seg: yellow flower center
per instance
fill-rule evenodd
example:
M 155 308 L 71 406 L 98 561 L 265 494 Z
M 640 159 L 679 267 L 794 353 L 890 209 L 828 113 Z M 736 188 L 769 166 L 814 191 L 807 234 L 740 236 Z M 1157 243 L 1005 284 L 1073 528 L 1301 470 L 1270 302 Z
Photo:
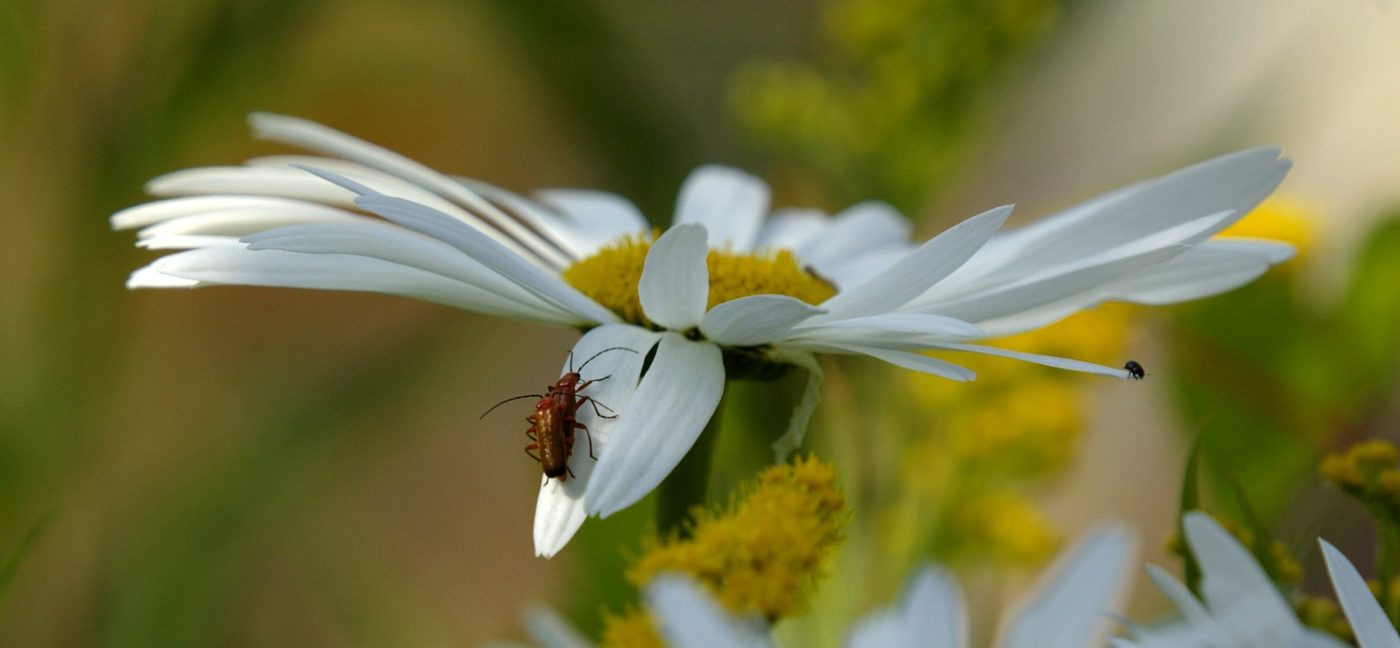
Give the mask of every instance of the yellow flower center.
M 792 253 L 786 250 L 744 254 L 711 249 L 707 256 L 709 287 L 707 309 L 737 298 L 760 294 L 786 295 L 816 306 L 837 293 L 830 282 L 801 267 Z M 638 285 L 652 241 L 651 236 L 628 236 L 601 248 L 593 255 L 577 262 L 561 274 L 566 282 L 629 322 L 652 328 L 658 328 L 645 317 L 638 294 Z

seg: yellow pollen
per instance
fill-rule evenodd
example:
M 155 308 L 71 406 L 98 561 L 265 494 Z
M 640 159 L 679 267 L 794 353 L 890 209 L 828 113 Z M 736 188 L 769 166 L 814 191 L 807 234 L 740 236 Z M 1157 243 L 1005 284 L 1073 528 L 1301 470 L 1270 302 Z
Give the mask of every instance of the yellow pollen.
M 787 295 L 815 306 L 837 293 L 832 284 L 801 267 L 792 252 L 785 250 L 746 254 L 711 249 L 707 256 L 709 287 L 707 309 L 737 298 L 759 294 Z M 629 322 L 643 326 L 658 328 L 645 317 L 638 294 L 638 284 L 653 237 L 630 235 L 599 249 L 594 255 L 577 262 L 561 274 L 566 282 Z

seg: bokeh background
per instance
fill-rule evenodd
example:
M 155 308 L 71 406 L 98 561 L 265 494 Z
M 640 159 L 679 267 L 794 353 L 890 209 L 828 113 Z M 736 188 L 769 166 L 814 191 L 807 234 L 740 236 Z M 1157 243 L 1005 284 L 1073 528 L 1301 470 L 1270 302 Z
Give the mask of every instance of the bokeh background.
M 383 296 L 266 289 L 126 292 L 125 275 L 154 257 L 105 223 L 110 212 L 143 201 L 142 182 L 164 172 L 281 151 L 247 137 L 244 115 L 258 109 L 308 117 L 389 147 L 439 169 L 520 190 L 573 185 L 623 193 L 664 224 L 684 173 L 706 161 L 741 165 L 771 180 L 779 203 L 837 208 L 871 197 L 896 203 L 925 235 L 989 207 L 1014 201 L 1023 222 L 1113 187 L 1247 145 L 1282 144 L 1297 164 L 1276 200 L 1246 222 L 1247 232 L 1291 239 L 1303 253 L 1253 286 L 1224 297 L 1168 309 L 1106 309 L 1019 344 L 1115 365 L 1136 357 L 1153 374 L 1143 384 L 1061 377 L 984 362 L 979 386 L 957 389 L 857 362 L 833 362 L 812 445 L 843 468 L 856 513 L 832 576 L 862 585 L 817 598 L 812 622 L 788 634 L 819 638 L 891 595 L 913 561 L 932 556 L 962 568 L 986 601 L 1003 599 L 1064 543 L 1096 520 L 1125 518 L 1141 532 L 1147 559 L 1164 564 L 1186 455 L 1198 438 L 1216 507 L 1238 511 L 1240 490 L 1310 567 L 1318 533 L 1365 557 L 1371 530 L 1362 512 L 1314 476 L 1319 457 L 1362 437 L 1400 435 L 1400 211 L 1400 11 L 1383 2 L 1080 2 L 1048 0 L 857 0 L 678 3 L 489 0 L 420 2 L 220 0 L 142 1 L 0 0 L 0 646 L 289 645 L 458 645 L 519 636 L 518 612 L 533 601 L 552 602 L 595 629 L 599 610 L 628 598 L 619 578 L 629 549 L 650 525 L 648 503 L 586 530 L 558 559 L 535 559 L 529 537 L 538 477 L 514 412 L 477 421 L 490 403 L 549 383 L 576 335 Z M 761 463 L 742 441 L 725 441 L 716 488 L 722 492 Z M 1164 606 L 1145 590 L 1132 603 L 1141 615 Z M 731 409 L 762 399 L 764 386 L 750 386 Z

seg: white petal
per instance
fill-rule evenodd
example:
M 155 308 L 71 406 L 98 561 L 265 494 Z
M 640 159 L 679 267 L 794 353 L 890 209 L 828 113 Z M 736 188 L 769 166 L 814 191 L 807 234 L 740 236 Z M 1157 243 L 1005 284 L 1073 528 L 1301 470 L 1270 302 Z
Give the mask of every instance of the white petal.
M 232 236 L 214 235 L 166 235 L 145 238 L 137 241 L 136 246 L 144 249 L 155 250 L 188 249 L 211 247 L 232 246 L 241 247 L 242 245 L 238 238 Z
M 1276 243 L 1218 239 L 1203 243 L 1168 261 L 1134 273 L 1106 286 L 1111 298 L 1138 303 L 1157 305 L 1173 303 L 1210 296 L 1233 289 L 1251 281 L 1263 274 L 1272 265 L 1288 259 L 1293 253 L 1292 246 Z
M 947 361 L 919 354 L 860 345 L 856 344 L 837 343 L 829 341 L 822 341 L 818 343 L 800 344 L 801 347 L 817 351 L 839 352 L 867 355 L 904 368 L 946 378 L 960 382 L 966 382 L 975 379 L 975 372 Z
M 851 648 L 881 648 L 901 646 L 922 646 L 926 648 L 959 648 L 967 645 L 968 632 L 965 605 L 960 588 L 946 571 L 932 566 L 922 568 L 911 578 L 898 608 L 869 615 L 857 623 L 847 644 Z
M 523 312 L 519 304 L 472 286 L 414 268 L 359 256 L 328 254 L 302 254 L 273 250 L 251 251 L 239 244 L 196 249 L 159 258 L 146 268 L 132 275 L 128 285 L 132 287 L 193 287 L 189 284 L 153 278 L 160 275 L 197 282 L 197 285 L 238 285 L 374 292 L 402 296 L 484 313 L 531 319 L 529 312 Z
M 1129 564 L 1135 557 L 1135 541 L 1126 528 L 1108 527 L 1091 532 L 1046 578 L 1039 593 L 1011 624 L 1005 640 L 1000 644 L 1008 648 L 1080 648 L 1095 644 L 1100 638 L 1107 620 L 1114 610 L 1125 591 L 1129 573 Z
M 291 206 L 299 206 L 311 209 L 330 209 L 321 204 L 276 197 L 203 195 L 154 201 L 124 209 L 113 214 L 109 219 L 113 229 L 128 229 L 148 226 L 178 218 L 212 212 L 254 210 L 265 208 L 275 210 Z
M 1208 610 L 1204 606 L 1185 586 L 1156 566 L 1148 565 L 1146 569 L 1155 586 L 1169 599 L 1181 614 L 1183 619 L 1193 632 L 1193 636 L 1199 637 L 1204 643 L 1217 644 L 1225 641 L 1218 626 Z
M 954 343 L 944 343 L 931 346 L 934 348 L 963 351 L 1015 359 L 1060 369 L 1090 373 L 1119 378 L 1129 378 L 1127 370 L 1066 358 L 1023 352 L 989 346 Z
M 830 226 L 831 220 L 823 211 L 807 208 L 782 208 L 774 211 L 764 222 L 754 245 L 754 250 L 783 249 L 794 251 L 821 235 Z
M 1203 513 L 1191 511 L 1182 518 L 1186 539 L 1203 571 L 1200 590 L 1207 605 L 1223 630 L 1244 645 L 1288 645 L 1303 634 L 1301 625 L 1290 607 L 1248 551 L 1215 521 Z
M 498 241 L 455 218 L 426 206 L 405 199 L 384 195 L 354 181 L 331 173 L 307 169 L 329 181 L 348 188 L 361 196 L 355 200 L 358 206 L 398 224 L 449 244 L 535 295 L 578 316 L 597 323 L 613 323 L 618 321 L 617 316 L 562 281 L 560 277 L 533 264 L 501 245 Z
M 600 456 L 598 469 L 589 483 L 585 500 L 589 513 L 607 516 L 633 504 L 659 485 L 690 449 L 715 411 L 724 387 L 725 374 L 720 349 L 709 342 L 692 342 L 675 333 L 663 333 L 652 364 L 644 376 L 630 407 L 621 411 L 610 444 Z
M 794 298 L 782 295 L 753 295 L 721 303 L 705 314 L 700 323 L 700 330 L 707 338 L 721 345 L 734 346 L 754 346 L 777 341 L 801 322 L 825 311 Z
M 1361 648 L 1400 648 L 1400 636 L 1364 580 L 1349 560 L 1329 542 L 1319 539 L 1332 583 L 1348 620 Z
M 1155 179 L 1119 189 L 1009 233 L 988 245 L 985 257 L 971 259 L 966 270 L 968 274 L 1022 274 L 1029 270 L 1083 258 L 1209 214 L 1232 212 L 1239 215 L 1246 214 L 1277 187 L 1292 164 L 1286 159 L 1279 159 L 1280 150 L 1272 148 L 1259 148 L 1242 151 L 1210 160 Z
M 921 340 L 931 338 L 949 340 L 983 337 L 984 332 L 976 326 L 965 321 L 945 316 L 920 313 L 886 313 L 877 315 L 851 318 L 796 326 L 792 336 L 813 340 L 832 339 L 838 341 L 856 341 L 869 338 L 898 339 L 916 336 Z
M 820 235 L 794 250 L 801 259 L 820 269 L 880 248 L 907 243 L 912 228 L 908 220 L 903 217 L 891 206 L 877 202 L 866 202 L 852 206 L 833 218 L 829 226 Z
M 744 252 L 752 250 L 769 203 L 769 189 L 763 181 L 752 175 L 737 169 L 714 165 L 699 167 L 687 177 L 680 190 L 674 224 L 697 223 L 704 225 L 708 235 L 708 247 Z
M 536 193 L 540 200 L 561 210 L 567 218 L 563 223 L 570 233 L 570 241 L 578 251 L 580 257 L 587 257 L 604 244 L 617 240 L 626 235 L 646 234 L 649 230 L 649 225 L 640 211 L 627 199 L 606 192 L 568 189 L 548 189 Z
M 275 168 L 226 166 L 184 169 L 149 180 L 145 188 L 148 193 L 159 196 L 180 196 L 206 194 L 245 194 L 255 196 L 271 196 L 317 202 L 342 207 L 353 207 L 354 194 L 334 185 L 328 184 L 294 168 Z
M 696 326 L 705 314 L 709 283 L 706 259 L 708 252 L 705 227 L 697 224 L 673 226 L 653 243 L 647 255 L 638 288 L 640 302 L 647 317 L 656 324 L 675 330 L 687 330 Z
M 553 609 L 543 605 L 531 605 L 523 614 L 523 625 L 532 640 L 545 648 L 591 648 L 592 644 L 585 639 L 579 631 Z
M 405 266 L 413 267 L 469 284 L 521 304 L 522 309 L 536 312 L 535 320 L 541 317 L 566 325 L 583 325 L 589 322 L 538 297 L 444 242 L 383 221 L 366 219 L 362 222 L 291 225 L 243 237 L 250 250 L 274 249 L 311 254 L 347 254 L 378 259 Z
M 984 290 L 960 299 L 930 304 L 921 304 L 917 307 L 920 311 L 941 314 L 971 322 L 991 332 L 985 322 L 1014 315 L 1065 300 L 1078 300 L 1090 305 L 1102 299 L 1095 290 L 1128 273 L 1138 271 L 1168 260 L 1186 251 L 1186 246 L 1175 246 L 1145 252 L 1067 271 L 1041 275 L 1021 282 Z
M 579 408 L 578 421 L 588 427 L 588 433 L 576 436 L 575 446 L 569 462 L 575 477 L 567 480 L 543 478 L 535 514 L 533 536 L 537 555 L 548 558 L 560 551 L 578 530 L 586 518 L 585 493 L 597 462 L 588 454 L 588 439 L 592 440 L 594 455 L 599 456 L 615 437 L 615 428 L 636 392 L 643 359 L 659 338 L 659 334 L 631 325 L 615 324 L 597 327 L 585 334 L 574 346 L 570 358 L 581 364 L 604 350 L 615 347 L 634 349 L 636 353 L 613 351 L 598 355 L 585 369 L 584 379 L 612 377 L 588 387 L 585 394 L 615 412 L 616 418 L 601 417 L 588 406 Z
M 208 235 L 239 236 L 286 225 L 305 223 L 345 223 L 370 222 L 375 220 L 335 208 L 286 200 L 284 204 L 266 207 L 213 210 L 170 219 L 146 227 L 138 232 L 138 239 L 177 235 Z
M 458 206 L 483 223 L 489 223 L 486 229 L 494 228 L 548 262 L 563 267 L 568 261 L 553 248 L 523 225 L 474 192 L 429 167 L 384 148 L 308 120 L 264 113 L 254 113 L 248 118 L 256 137 L 292 144 L 348 160 L 400 179 L 441 197 Z
M 1011 206 L 991 210 L 962 222 L 923 244 L 919 248 L 867 282 L 843 291 L 821 305 L 832 313 L 823 319 L 834 319 L 887 312 L 905 304 L 954 271 L 992 236 L 1010 214 Z
M 165 274 L 151 267 L 147 266 L 134 271 L 129 277 L 126 283 L 127 289 L 154 288 L 193 288 L 199 286 L 199 281 Z
M 771 645 L 763 625 L 755 620 L 741 620 L 732 616 L 690 579 L 676 574 L 662 574 L 651 581 L 645 589 L 646 601 L 659 633 L 670 648 L 751 648 Z
M 836 259 L 829 263 L 813 266 L 819 275 L 833 282 L 842 290 L 861 285 L 888 269 L 899 261 L 915 251 L 917 247 L 911 244 L 906 243 L 884 247 L 846 259 Z
M 787 429 L 771 446 L 775 454 L 775 463 L 784 463 L 792 452 L 800 447 L 811 417 L 820 401 L 824 372 L 814 354 L 799 350 L 779 347 L 772 353 L 772 361 L 795 365 L 805 370 L 807 377 L 802 394 L 790 417 Z

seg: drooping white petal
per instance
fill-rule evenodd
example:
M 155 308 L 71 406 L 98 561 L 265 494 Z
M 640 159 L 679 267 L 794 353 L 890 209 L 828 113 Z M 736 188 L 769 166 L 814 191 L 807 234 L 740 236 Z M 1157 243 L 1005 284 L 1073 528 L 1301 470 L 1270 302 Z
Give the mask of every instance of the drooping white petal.
M 956 582 L 945 570 L 931 566 L 920 568 L 910 580 L 897 609 L 880 611 L 867 616 L 857 623 L 847 644 L 850 648 L 882 648 L 900 646 L 922 646 L 926 648 L 960 648 L 967 645 L 968 635 L 965 605 L 961 591 Z
M 744 620 L 733 617 L 712 598 L 690 579 L 676 574 L 662 574 L 651 581 L 645 588 L 646 603 L 659 633 L 670 648 L 753 648 L 769 646 L 768 634 L 763 624 L 757 620 Z
M 947 361 L 919 354 L 854 344 L 838 343 L 827 341 L 816 343 L 802 343 L 792 345 L 801 348 L 807 348 L 814 351 L 820 351 L 868 355 L 900 367 L 946 378 L 960 382 L 966 382 L 975 379 L 975 372 Z
M 602 451 L 616 438 L 615 429 L 636 393 L 643 360 L 659 338 L 659 334 L 632 325 L 612 324 L 594 328 L 578 340 L 571 353 L 576 365 L 593 359 L 582 376 L 585 380 L 611 376 L 588 387 L 584 393 L 616 413 L 602 409 L 603 417 L 586 405 L 578 409 L 578 421 L 589 429 L 586 433 L 576 432 L 575 445 L 569 463 L 575 477 L 565 480 L 543 478 L 535 514 L 533 534 L 536 554 L 548 558 L 560 551 L 578 530 L 586 518 L 585 493 L 597 463 L 588 453 L 588 443 L 591 438 L 594 455 L 601 457 Z M 631 349 L 636 352 L 612 351 L 595 356 L 598 352 L 614 347 Z M 569 371 L 567 361 L 564 371 Z
M 626 199 L 606 192 L 568 189 L 550 189 L 536 192 L 540 200 L 561 210 L 566 217 L 559 226 L 567 228 L 569 241 L 581 258 L 590 255 L 601 246 L 627 235 L 644 234 L 648 231 L 648 223 L 636 206 Z
M 609 446 L 600 456 L 599 465 L 588 485 L 585 500 L 588 513 L 606 516 L 633 504 L 659 485 L 690 449 L 715 411 L 723 390 L 725 376 L 720 348 L 708 342 L 693 342 L 676 333 L 663 333 L 654 358 L 628 408 L 622 409 Z
M 942 349 L 964 351 L 1019 360 L 1056 368 L 1120 378 L 1129 378 L 1127 370 L 1066 358 L 1018 351 L 990 346 L 956 343 L 941 343 L 931 347 Z
M 794 365 L 804 370 L 807 376 L 802 393 L 790 417 L 787 429 L 771 446 L 775 454 L 775 463 L 784 463 L 792 452 L 800 447 L 811 417 L 820 401 L 824 372 L 814 354 L 796 349 L 779 347 L 770 354 L 773 361 Z
M 421 270 L 371 258 L 336 254 L 303 254 L 274 250 L 253 251 L 240 244 L 200 248 L 162 257 L 132 275 L 128 287 L 193 287 L 197 285 L 238 285 L 374 292 L 412 298 L 479 312 L 552 323 L 558 320 L 524 308 L 520 304 L 467 284 Z
M 686 330 L 697 326 L 704 315 L 708 297 L 709 280 L 706 259 L 708 252 L 705 226 L 697 224 L 686 224 L 672 227 L 653 243 L 648 252 L 638 287 L 638 295 L 645 314 L 652 321 L 664 327 L 675 330 Z
M 767 185 L 755 176 L 734 168 L 708 164 L 693 171 L 684 182 L 679 194 L 674 224 L 696 223 L 704 225 L 709 247 L 744 252 L 752 250 L 769 203 L 770 194 Z
M 1319 540 L 1332 584 L 1352 629 L 1361 648 L 1400 648 L 1400 636 L 1366 583 L 1349 560 L 1331 544 L 1324 540 Z
M 254 113 L 248 118 L 256 137 L 299 146 L 357 163 L 417 186 L 456 205 L 480 222 L 486 236 L 504 235 L 502 245 L 507 240 L 521 246 L 545 261 L 560 267 L 568 262 L 557 251 L 526 227 L 471 190 L 423 164 L 384 148 L 308 120 L 266 113 Z
M 986 334 L 977 326 L 956 318 L 922 313 L 900 313 L 896 312 L 845 319 L 824 321 L 819 323 L 799 325 L 793 329 L 793 337 L 808 340 L 856 341 L 874 339 L 897 339 L 916 336 L 920 339 L 932 338 L 946 340 L 976 338 Z
M 498 241 L 457 219 L 419 203 L 382 194 L 354 181 L 331 173 L 309 169 L 307 170 L 359 194 L 355 202 L 360 207 L 398 224 L 449 244 L 535 295 L 578 316 L 597 323 L 613 323 L 618 321 L 617 316 L 567 284 L 557 275 L 542 269 L 502 246 Z
M 907 242 L 911 229 L 910 223 L 888 204 L 876 202 L 864 202 L 850 207 L 834 217 L 823 232 L 794 250 L 802 260 L 820 269 L 877 249 Z
M 242 246 L 238 238 L 233 236 L 196 234 L 185 235 L 181 234 L 149 237 L 136 241 L 136 247 L 151 250 L 180 250 L 210 247 L 233 246 Z
M 592 644 L 584 638 L 582 634 L 554 610 L 546 605 L 531 605 L 522 613 L 522 624 L 532 640 L 544 648 L 592 648 Z
M 954 271 L 992 236 L 1011 213 L 1011 206 L 1005 206 L 991 210 L 962 222 L 923 244 L 917 249 L 865 283 L 844 290 L 820 305 L 831 313 L 822 319 L 837 319 L 886 312 L 902 306 Z
M 363 222 L 292 225 L 261 232 L 243 237 L 250 250 L 274 249 L 311 254 L 346 254 L 374 258 L 405 266 L 417 268 L 469 284 L 521 304 L 523 310 L 536 311 L 564 325 L 581 325 L 589 322 L 540 298 L 444 242 L 383 221 L 364 219 Z
M 782 295 L 752 295 L 720 304 L 703 315 L 699 328 L 706 338 L 719 344 L 730 346 L 755 346 L 779 340 L 801 322 L 825 311 L 794 298 Z
M 1136 554 L 1135 541 L 1127 529 L 1119 527 L 1105 527 L 1093 531 L 1047 575 L 1038 594 L 1011 623 L 1002 645 L 1006 648 L 1079 648 L 1092 645 L 1103 633 L 1108 619 L 1125 591 L 1130 571 L 1128 566 Z
M 1182 518 L 1186 539 L 1203 571 L 1200 589 L 1205 602 L 1222 629 L 1242 646 L 1283 646 L 1303 635 L 1303 628 L 1291 608 L 1247 550 L 1215 521 L 1202 512 L 1189 512 Z

